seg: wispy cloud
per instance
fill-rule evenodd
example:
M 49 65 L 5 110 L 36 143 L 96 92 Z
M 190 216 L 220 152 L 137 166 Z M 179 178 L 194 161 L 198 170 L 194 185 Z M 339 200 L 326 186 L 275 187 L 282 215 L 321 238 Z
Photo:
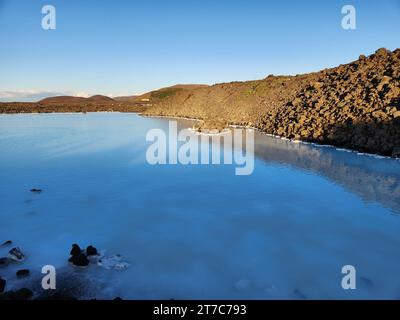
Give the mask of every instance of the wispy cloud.
M 74 93 L 70 94 L 72 93 L 68 94 L 74 96 L 78 97 L 82 97 L 87 98 L 91 96 L 89 93 L 82 91 L 82 92 Z
M 0 101 L 5 102 L 17 101 L 20 102 L 35 102 L 47 97 L 61 95 L 63 94 L 59 92 L 51 92 L 35 90 L 16 90 L 14 91 L 0 91 Z
M 17 90 L 13 91 L 0 91 L 0 102 L 36 102 L 42 99 L 49 97 L 57 96 L 66 95 L 81 97 L 88 97 L 91 95 L 86 92 L 56 92 L 52 91 L 30 90 Z

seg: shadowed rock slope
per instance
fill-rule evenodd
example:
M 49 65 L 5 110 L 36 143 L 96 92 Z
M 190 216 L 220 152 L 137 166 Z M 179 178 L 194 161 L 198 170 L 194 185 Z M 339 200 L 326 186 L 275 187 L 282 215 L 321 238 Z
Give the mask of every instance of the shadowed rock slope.
M 255 127 L 265 132 L 288 138 L 339 146 L 360 151 L 400 157 L 400 49 L 391 52 L 383 48 L 368 57 L 360 56 L 358 60 L 345 65 L 308 74 L 293 76 L 269 76 L 263 80 L 226 83 L 190 90 L 178 91 L 153 104 L 144 114 L 149 115 L 174 116 L 196 118 L 204 120 L 204 126 L 211 128 L 234 124 Z

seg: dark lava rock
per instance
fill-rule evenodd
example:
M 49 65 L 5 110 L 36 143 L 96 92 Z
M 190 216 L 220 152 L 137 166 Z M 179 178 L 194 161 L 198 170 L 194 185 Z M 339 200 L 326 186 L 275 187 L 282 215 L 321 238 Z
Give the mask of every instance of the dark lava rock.
M 4 257 L 0 258 L 0 267 L 5 267 L 12 263 L 13 261 L 13 260 L 7 257 Z
M 82 253 L 81 253 L 78 255 L 72 256 L 68 261 L 77 266 L 87 266 L 89 264 L 89 260 L 88 260 L 86 255 Z
M 80 247 L 78 246 L 80 245 L 74 244 L 73 243 L 72 248 L 70 252 L 70 255 L 75 256 L 76 256 L 80 255 L 82 251 Z
M 10 240 L 6 241 L 0 246 L 7 246 L 12 244 L 12 241 Z
M 25 259 L 25 255 L 24 255 L 19 247 L 15 247 L 9 251 L 9 258 L 10 258 L 15 261 L 17 261 L 19 262 L 24 260 Z
M 16 291 L 15 292 L 11 291 L 10 298 L 10 300 L 28 300 L 32 298 L 33 294 L 33 293 L 30 289 L 24 288 L 23 288 Z
M 30 271 L 27 269 L 20 269 L 22 270 L 18 270 L 16 273 L 17 277 L 20 278 L 24 278 L 29 276 L 30 275 Z
M 86 252 L 87 256 L 94 256 L 98 255 L 98 252 L 96 248 L 91 245 L 86 248 Z
M 32 298 L 33 296 L 33 292 L 30 290 L 26 288 L 22 288 L 17 291 L 8 291 L 0 295 L 0 300 L 28 300 Z
M 33 294 L 34 293 L 30 290 L 26 288 L 22 288 L 15 292 L 17 300 L 27 300 L 32 298 Z
M 0 277 L 0 293 L 3 293 L 5 289 L 6 285 L 6 280 Z
M 39 189 L 34 188 L 30 190 L 30 192 L 35 193 L 41 193 L 42 191 L 43 190 Z

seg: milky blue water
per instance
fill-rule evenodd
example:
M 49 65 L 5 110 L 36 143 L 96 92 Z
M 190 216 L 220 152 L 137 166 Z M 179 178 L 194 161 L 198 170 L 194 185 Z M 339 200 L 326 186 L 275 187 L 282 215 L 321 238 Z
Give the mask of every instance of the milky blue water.
M 98 286 L 89 295 L 107 299 L 117 296 L 128 299 L 313 299 L 400 298 L 400 160 L 376 158 L 324 147 L 293 143 L 257 133 L 255 169 L 251 176 L 235 176 L 235 165 L 179 165 L 151 166 L 146 161 L 145 154 L 149 144 L 144 137 L 151 128 L 168 129 L 168 120 L 140 117 L 134 114 L 100 113 L 92 114 L 0 115 L 0 242 L 11 240 L 27 254 L 24 264 L 0 268 L 0 275 L 8 280 L 8 289 L 19 288 L 23 283 L 15 277 L 15 271 L 21 267 L 32 269 L 32 280 L 40 276 L 41 267 L 46 264 L 54 265 L 59 270 L 73 270 L 66 261 L 72 243 L 92 244 L 110 254 L 121 254 L 130 265 L 126 270 L 106 270 L 94 265 L 78 272 Z M 343 265 L 353 265 L 356 269 L 356 290 L 344 290 L 341 286 Z M 42 188 L 42 194 L 30 193 L 31 188 Z M 0 257 L 7 255 L 8 248 L 0 247 Z

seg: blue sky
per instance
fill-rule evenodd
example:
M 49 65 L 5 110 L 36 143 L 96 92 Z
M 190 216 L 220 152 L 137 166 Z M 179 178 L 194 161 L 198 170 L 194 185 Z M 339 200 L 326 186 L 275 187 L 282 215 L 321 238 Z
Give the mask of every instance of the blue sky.
M 355 60 L 361 54 L 370 54 L 382 46 L 392 50 L 400 46 L 400 0 L 362 1 L 316 1 L 198 0 L 183 0 L 110 1 L 0 0 L 0 100 L 38 99 L 44 96 L 59 94 L 88 95 L 92 94 L 123 95 L 139 93 L 179 83 L 203 83 L 210 84 L 238 80 L 260 79 L 270 74 L 294 74 L 315 71 Z M 347 4 L 354 5 L 357 10 L 357 30 L 345 30 L 341 28 L 341 7 Z M 41 29 L 42 6 L 48 4 L 55 5 L 57 17 L 57 30 L 46 30 Z

